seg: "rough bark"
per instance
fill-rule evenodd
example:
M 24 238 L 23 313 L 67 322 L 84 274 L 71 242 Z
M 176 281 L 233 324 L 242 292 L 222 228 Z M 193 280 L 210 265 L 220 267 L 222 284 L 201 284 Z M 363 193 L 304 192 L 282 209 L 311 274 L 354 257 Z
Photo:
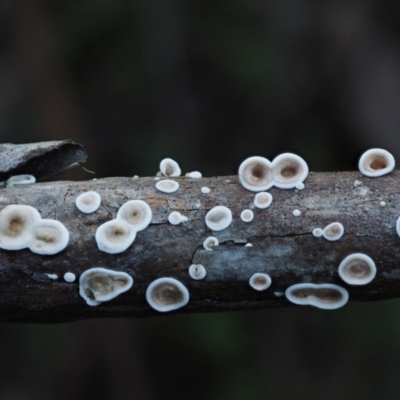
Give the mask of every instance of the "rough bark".
M 35 207 L 43 217 L 61 221 L 70 232 L 70 242 L 65 250 L 55 256 L 42 256 L 26 250 L 12 251 L 0 250 L 0 313 L 2 321 L 57 322 L 97 317 L 140 317 L 160 314 L 150 308 L 145 299 L 146 288 L 155 279 L 163 276 L 176 278 L 187 286 L 191 297 L 188 305 L 176 312 L 182 313 L 271 308 L 291 305 L 284 297 L 275 295 L 291 285 L 299 282 L 334 283 L 347 288 L 350 294 L 350 300 L 372 301 L 397 297 L 400 292 L 400 239 L 394 226 L 400 213 L 399 193 L 400 173 L 396 171 L 387 176 L 374 179 L 363 177 L 357 172 L 311 173 L 306 181 L 306 187 L 303 191 L 271 189 L 274 200 L 269 209 L 261 210 L 253 208 L 254 193 L 242 189 L 236 176 L 195 179 L 177 178 L 181 188 L 175 193 L 167 194 L 156 191 L 154 178 L 110 178 L 81 182 L 52 182 L 0 189 L 0 209 L 10 204 L 26 204 Z M 149 204 L 153 212 L 152 224 L 146 229 L 138 233 L 132 246 L 122 253 L 113 255 L 99 251 L 94 238 L 97 227 L 115 217 L 120 205 L 131 199 L 143 199 Z M 134 279 L 133 287 L 113 300 L 95 307 L 88 306 L 78 293 L 79 282 L 69 283 L 62 281 L 63 273 L 70 271 L 78 275 L 92 266 L 101 266 L 129 273 Z M 366 286 L 352 287 L 342 283 L 337 272 L 338 265 L 345 256 L 355 252 L 366 253 L 375 260 L 378 270 L 376 278 Z M 233 222 L 228 229 L 215 233 L 221 244 L 212 251 L 203 250 L 202 241 L 213 233 L 204 224 L 205 213 L 216 205 L 225 205 L 233 211 Z M 75 206 L 75 199 L 81 192 L 95 189 L 102 197 L 102 204 L 98 211 L 89 215 L 81 213 Z M 314 237 L 311 231 L 317 227 L 321 228 L 334 221 L 340 221 L 345 227 L 345 235 L 336 242 Z M 272 278 L 272 285 L 267 291 L 258 292 L 249 287 L 248 280 L 254 272 L 267 272 Z M 191 263 L 201 263 L 207 268 L 205 280 L 193 281 L 187 273 Z M 188 222 L 175 226 L 167 222 L 168 213 L 175 210 L 187 216 Z M 239 217 L 241 210 L 252 207 L 256 216 L 251 223 L 243 223 Z M 201 186 L 208 186 L 212 191 L 208 194 L 201 194 Z M 52 280 L 45 274 L 57 274 L 60 279 Z M 299 209 L 302 215 L 295 217 L 292 213 L 294 209 Z M 245 247 L 245 243 L 252 243 L 254 247 Z M 387 202 L 385 207 L 380 206 L 381 201 Z

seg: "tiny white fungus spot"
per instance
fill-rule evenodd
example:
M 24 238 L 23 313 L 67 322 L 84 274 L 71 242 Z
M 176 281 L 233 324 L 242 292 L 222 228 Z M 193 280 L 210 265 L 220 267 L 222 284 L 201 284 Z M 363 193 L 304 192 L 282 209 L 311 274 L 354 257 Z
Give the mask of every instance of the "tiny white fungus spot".
M 68 272 L 64 274 L 64 280 L 67 282 L 71 283 L 75 281 L 76 279 L 76 275 L 74 273 Z
M 293 214 L 293 216 L 297 217 L 301 215 L 301 211 L 297 209 L 295 209 L 292 214 Z
M 247 209 L 241 212 L 240 217 L 243 222 L 251 222 L 254 218 L 254 214 L 251 210 Z
M 374 261 L 368 256 L 364 254 L 360 253 L 356 253 L 348 256 L 340 263 L 338 270 L 339 275 L 343 281 L 351 285 L 364 285 L 370 283 L 374 279 L 377 270 Z
M 246 242 L 245 247 L 253 247 L 253 244 L 249 243 L 247 243 Z
M 177 162 L 173 160 L 170 158 L 166 158 L 161 161 L 160 166 L 160 171 L 162 175 L 170 177 L 176 177 L 181 175 L 181 170 Z
M 266 289 L 271 285 L 272 281 L 269 275 L 264 273 L 255 273 L 250 277 L 249 282 L 250 286 L 254 289 L 260 291 L 266 290 Z
M 222 206 L 216 206 L 209 211 L 206 215 L 205 220 L 207 227 L 214 231 L 220 231 L 228 228 L 232 221 L 232 214 L 229 208 Z
M 197 171 L 192 171 L 194 172 L 191 172 L 187 175 L 191 178 L 193 178 L 197 179 L 202 178 L 202 176 L 201 172 Z
M 169 213 L 168 219 L 169 223 L 173 225 L 178 225 L 183 222 L 185 222 L 189 219 L 187 217 L 180 214 L 180 213 L 176 211 Z
M 276 297 L 280 297 L 284 296 L 285 293 L 283 292 L 277 292 L 279 291 L 273 293 Z
M 179 183 L 175 181 L 167 179 L 165 180 L 161 180 L 157 182 L 155 186 L 157 190 L 158 190 L 165 193 L 172 193 L 176 192 L 179 188 Z
M 262 209 L 268 208 L 271 204 L 273 200 L 273 198 L 271 194 L 267 192 L 260 192 L 256 194 L 254 200 L 254 204 L 257 208 Z
M 59 279 L 58 278 L 58 275 L 56 274 L 51 274 L 45 273 L 45 275 L 47 275 L 50 279 L 55 280 Z
M 302 190 L 306 187 L 305 186 L 303 182 L 301 182 L 299 183 L 294 187 L 298 190 Z
M 99 207 L 101 203 L 101 197 L 97 192 L 93 191 L 89 191 L 84 193 L 83 193 L 77 197 L 75 202 L 78 209 L 82 212 L 87 214 L 95 212 Z
M 353 185 L 355 188 L 362 185 L 362 182 L 358 180 L 355 180 L 353 184 Z
M 204 279 L 204 278 L 206 275 L 206 270 L 204 266 L 200 264 L 192 264 L 189 268 L 189 274 L 192 279 L 199 280 Z
M 205 250 L 212 251 L 214 247 L 218 246 L 219 244 L 219 242 L 217 238 L 213 236 L 210 236 L 205 239 L 203 243 L 203 246 Z
M 202 187 L 201 189 L 201 193 L 206 194 L 210 193 L 211 191 L 212 190 L 208 187 Z
M 385 207 L 386 206 L 386 202 L 382 201 L 379 203 L 380 207 Z
M 117 213 L 117 219 L 123 220 L 131 226 L 136 232 L 141 231 L 147 228 L 151 221 L 152 217 L 152 212 L 150 207 L 145 201 L 141 200 L 130 200 L 121 206 Z
M 320 228 L 315 228 L 312 233 L 314 233 L 312 234 L 316 237 L 321 237 L 323 234 L 323 230 Z
M 344 233 L 344 228 L 342 224 L 338 222 L 333 222 L 325 227 L 323 230 L 323 236 L 326 240 L 333 241 L 339 240 L 343 235 Z

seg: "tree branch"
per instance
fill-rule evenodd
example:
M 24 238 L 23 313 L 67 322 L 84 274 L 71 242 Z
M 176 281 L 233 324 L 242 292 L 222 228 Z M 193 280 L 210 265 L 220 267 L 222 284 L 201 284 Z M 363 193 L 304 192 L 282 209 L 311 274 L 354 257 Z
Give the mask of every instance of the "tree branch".
M 2 321 L 41 322 L 58 322 L 97 317 L 143 317 L 157 314 L 146 302 L 145 294 L 147 286 L 158 277 L 173 277 L 179 280 L 190 290 L 189 304 L 177 312 L 182 313 L 271 308 L 291 305 L 281 294 L 289 286 L 299 282 L 334 283 L 346 288 L 350 294 L 350 300 L 372 301 L 397 297 L 400 292 L 400 240 L 395 228 L 397 218 L 400 214 L 399 191 L 400 173 L 396 171 L 388 175 L 375 179 L 362 177 L 359 172 L 311 173 L 306 181 L 306 187 L 303 191 L 271 189 L 274 201 L 266 210 L 253 209 L 256 218 L 250 223 L 243 223 L 239 217 L 242 210 L 252 207 L 255 193 L 247 191 L 239 184 L 236 176 L 197 179 L 176 178 L 180 185 L 179 190 L 171 195 L 156 191 L 154 178 L 110 178 L 81 182 L 51 182 L 0 189 L 0 209 L 12 203 L 34 206 L 43 217 L 59 220 L 66 226 L 70 234 L 70 241 L 65 250 L 53 256 L 44 256 L 32 253 L 27 249 L 16 251 L 0 250 L 0 313 Z M 121 254 L 109 254 L 99 251 L 94 238 L 98 226 L 114 218 L 120 206 L 131 199 L 142 199 L 149 204 L 154 213 L 149 228 L 137 233 L 134 243 Z M 74 272 L 77 276 L 94 265 L 126 272 L 134 278 L 133 288 L 112 300 L 95 307 L 88 306 L 78 293 L 79 282 L 65 283 L 61 277 L 67 272 Z M 358 252 L 365 253 L 375 261 L 378 271 L 374 280 L 366 286 L 351 287 L 340 280 L 337 270 L 340 263 L 347 255 Z M 229 228 L 215 233 L 221 245 L 208 252 L 202 246 L 204 239 L 213 234 L 204 223 L 205 214 L 215 205 L 224 205 L 232 209 L 233 221 Z M 77 195 L 90 190 L 98 191 L 102 198 L 102 205 L 94 214 L 83 214 L 74 206 Z M 341 222 L 346 230 L 341 240 L 333 242 L 312 236 L 313 228 L 323 227 L 334 221 Z M 272 286 L 264 292 L 255 291 L 248 284 L 249 277 L 256 272 L 267 272 L 272 278 Z M 208 274 L 204 280 L 196 281 L 189 277 L 188 268 L 192 263 L 204 265 Z M 167 222 L 170 211 L 178 211 L 188 217 L 188 222 L 175 226 Z M 207 185 L 212 191 L 208 194 L 202 194 L 200 188 Z M 57 274 L 59 278 L 54 281 L 45 274 Z M 301 216 L 293 216 L 293 209 L 301 210 Z M 251 243 L 253 247 L 245 247 L 245 243 Z M 387 206 L 379 206 L 383 200 Z

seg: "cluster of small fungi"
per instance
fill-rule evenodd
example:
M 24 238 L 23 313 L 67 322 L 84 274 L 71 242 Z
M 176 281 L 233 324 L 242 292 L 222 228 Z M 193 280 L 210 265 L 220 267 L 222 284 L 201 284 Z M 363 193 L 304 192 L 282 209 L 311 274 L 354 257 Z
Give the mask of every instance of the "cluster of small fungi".
M 69 232 L 61 222 L 49 219 L 42 219 L 36 208 L 26 205 L 9 205 L 0 212 L 0 248 L 6 250 L 16 250 L 28 248 L 35 253 L 43 255 L 54 255 L 65 249 L 69 241 Z M 274 186 L 281 189 L 294 189 L 301 190 L 305 188 L 304 182 L 308 175 L 308 166 L 302 158 L 294 154 L 286 153 L 278 156 L 272 162 L 260 156 L 247 158 L 239 167 L 238 175 L 240 182 L 245 189 L 256 193 L 253 206 L 261 210 L 271 206 L 273 200 L 272 195 L 266 191 Z M 147 228 L 152 220 L 152 210 L 144 200 L 129 200 L 119 208 L 115 219 L 108 221 L 97 228 L 95 239 L 99 250 L 111 254 L 122 253 L 131 246 L 137 233 Z M 112 299 L 131 288 L 134 280 L 128 273 L 97 267 L 82 272 L 79 281 L 79 293 L 89 306 L 95 306 Z M 284 294 L 291 303 L 302 305 L 310 305 L 323 309 L 336 309 L 346 304 L 349 298 L 348 290 L 333 283 L 298 283 L 287 288 Z M 168 312 L 184 306 L 189 302 L 189 290 L 179 281 L 171 277 L 162 277 L 153 281 L 146 290 L 146 299 L 151 307 L 160 312 Z M 341 261 L 338 270 L 339 277 L 349 285 L 365 285 L 371 282 L 376 274 L 376 265 L 368 255 L 354 252 Z M 392 172 L 395 164 L 393 156 L 383 149 L 371 149 L 363 154 L 359 162 L 359 169 L 362 174 L 372 178 Z M 160 163 L 160 172 L 157 174 L 155 188 L 164 193 L 175 193 L 179 188 L 179 183 L 170 178 L 181 176 L 181 170 L 174 160 L 167 158 Z M 231 209 L 218 205 L 209 210 L 205 217 L 205 224 L 212 232 L 219 232 L 229 227 L 233 219 Z M 101 196 L 96 192 L 84 192 L 76 198 L 76 207 L 83 213 L 94 213 L 101 206 Z M 329 241 L 339 240 L 344 234 L 344 226 L 339 222 L 333 222 L 322 228 L 316 227 L 311 233 L 316 237 L 323 237 Z M 249 286 L 258 291 L 263 291 L 269 288 L 272 283 L 271 277 L 261 270 L 249 277 Z M 200 264 L 192 264 L 187 271 L 193 280 L 200 280 L 206 277 L 206 268 Z M 35 183 L 34 177 L 25 175 L 12 177 L 7 181 L 6 186 Z M 220 244 L 216 236 L 208 236 L 202 244 L 205 250 L 212 251 Z M 168 218 L 169 223 L 176 225 L 186 222 L 189 218 L 173 211 Z M 255 214 L 249 209 L 244 209 L 239 216 L 244 223 L 251 223 Z M 75 282 L 75 273 L 65 272 L 64 279 L 68 282 Z M 200 180 L 202 174 L 197 171 L 185 175 Z M 201 193 L 208 194 L 212 190 L 207 187 L 201 187 Z M 400 237 L 400 216 L 396 225 L 397 232 Z M 301 216 L 300 210 L 293 210 L 293 216 Z M 57 275 L 47 274 L 57 280 Z

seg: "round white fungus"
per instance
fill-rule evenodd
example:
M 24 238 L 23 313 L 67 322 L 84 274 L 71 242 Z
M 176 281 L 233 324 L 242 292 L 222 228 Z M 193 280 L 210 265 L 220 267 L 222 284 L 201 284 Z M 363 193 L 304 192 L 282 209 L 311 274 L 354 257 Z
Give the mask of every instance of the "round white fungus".
M 170 158 L 166 158 L 161 161 L 160 166 L 160 171 L 162 175 L 169 177 L 177 177 L 181 175 L 181 170 L 177 162 L 176 162 Z
M 148 204 L 144 201 L 140 200 L 132 200 L 123 204 L 120 208 L 117 213 L 117 219 L 120 219 L 128 223 L 136 232 L 141 231 L 147 228 L 151 221 L 152 217 L 152 213 L 151 209 Z
M 362 174 L 369 177 L 378 177 L 390 173 L 394 169 L 395 165 L 395 160 L 392 154 L 387 151 L 383 149 L 377 148 L 373 148 L 363 153 L 359 161 L 359 169 Z
M 168 219 L 169 223 L 173 225 L 177 225 L 184 222 L 188 221 L 188 219 L 187 217 L 180 214 L 180 213 L 176 211 L 169 213 Z
M 191 178 L 193 178 L 197 179 L 202 178 L 202 176 L 201 172 L 197 171 L 192 171 L 194 172 L 191 172 L 187 175 Z
M 253 244 L 249 243 L 247 243 L 246 242 L 245 247 L 253 247 Z
M 271 205 L 273 198 L 271 194 L 267 192 L 260 192 L 256 194 L 254 200 L 254 204 L 257 208 L 262 209 L 268 208 Z
M 208 228 L 214 231 L 220 231 L 228 228 L 232 221 L 232 214 L 229 208 L 222 206 L 216 206 L 207 213 L 205 218 L 205 222 Z
M 323 230 L 320 228 L 315 228 L 312 233 L 314 233 L 312 234 L 316 237 L 321 237 L 323 234 Z
M 386 202 L 382 201 L 379 203 L 380 207 L 385 207 L 386 206 Z
M 250 222 L 252 221 L 254 217 L 254 213 L 249 209 L 248 209 L 241 211 L 240 217 L 243 222 Z
M 76 205 L 78 209 L 82 212 L 87 214 L 95 212 L 100 206 L 101 202 L 101 197 L 97 192 L 93 191 L 89 191 L 84 193 L 83 193 L 76 198 Z
M 165 193 L 172 193 L 176 192 L 179 188 L 179 183 L 175 181 L 167 179 L 165 180 L 161 180 L 157 182 L 155 186 L 157 190 L 158 190 Z
M 323 230 L 323 237 L 328 240 L 331 241 L 335 241 L 339 239 L 343 236 L 344 232 L 344 228 L 342 224 L 338 222 L 333 222 L 325 227 Z
M 136 230 L 131 227 L 127 222 L 121 219 L 115 219 L 105 223 L 98 227 L 95 237 L 99 250 L 111 254 L 115 254 L 120 253 L 126 250 L 133 242 L 136 236 Z
M 351 285 L 364 285 L 370 283 L 374 278 L 376 274 L 376 266 L 373 260 L 368 256 L 364 254 L 360 253 L 356 253 L 348 256 L 340 263 L 338 271 L 339 275 L 343 281 Z
M 306 162 L 302 158 L 297 155 L 290 153 L 285 153 L 276 157 L 272 162 L 272 169 L 273 185 L 279 188 L 284 189 L 296 188 L 296 186 L 301 184 L 307 178 L 309 170 Z
M 36 178 L 32 175 L 26 174 L 24 175 L 19 175 L 11 176 L 6 182 L 6 187 L 10 187 L 18 185 L 33 184 L 36 182 Z
M 66 282 L 71 283 L 75 281 L 76 279 L 76 275 L 74 273 L 68 272 L 64 274 L 64 279 Z
M 210 236 L 205 239 L 203 243 L 203 246 L 205 250 L 212 251 L 214 248 L 215 247 L 219 245 L 219 242 L 217 238 L 213 236 Z
M 200 264 L 192 264 L 189 268 L 189 274 L 192 279 L 199 280 L 203 280 L 206 275 L 206 270 L 204 266 Z
M 159 278 L 151 283 L 146 290 L 146 297 L 147 301 L 152 308 L 160 312 L 168 312 L 185 306 L 189 300 L 189 293 L 186 287 L 179 281 L 173 278 Z
M 249 158 L 242 162 L 239 168 L 238 174 L 240 182 L 244 188 L 248 190 L 257 192 L 264 191 L 272 187 L 273 183 L 272 176 L 272 165 L 270 161 L 263 157 L 255 156 Z
M 207 187 L 202 187 L 201 189 L 201 193 L 206 194 L 210 193 L 211 189 Z
M 297 217 L 301 215 L 301 211 L 297 209 L 295 209 L 292 214 L 293 214 L 293 216 Z
M 301 183 L 299 183 L 294 187 L 298 190 L 304 190 L 305 186 L 304 183 L 300 182 Z
M 272 281 L 269 275 L 264 273 L 255 273 L 250 277 L 249 282 L 250 286 L 256 290 L 261 291 L 265 290 L 271 285 Z

